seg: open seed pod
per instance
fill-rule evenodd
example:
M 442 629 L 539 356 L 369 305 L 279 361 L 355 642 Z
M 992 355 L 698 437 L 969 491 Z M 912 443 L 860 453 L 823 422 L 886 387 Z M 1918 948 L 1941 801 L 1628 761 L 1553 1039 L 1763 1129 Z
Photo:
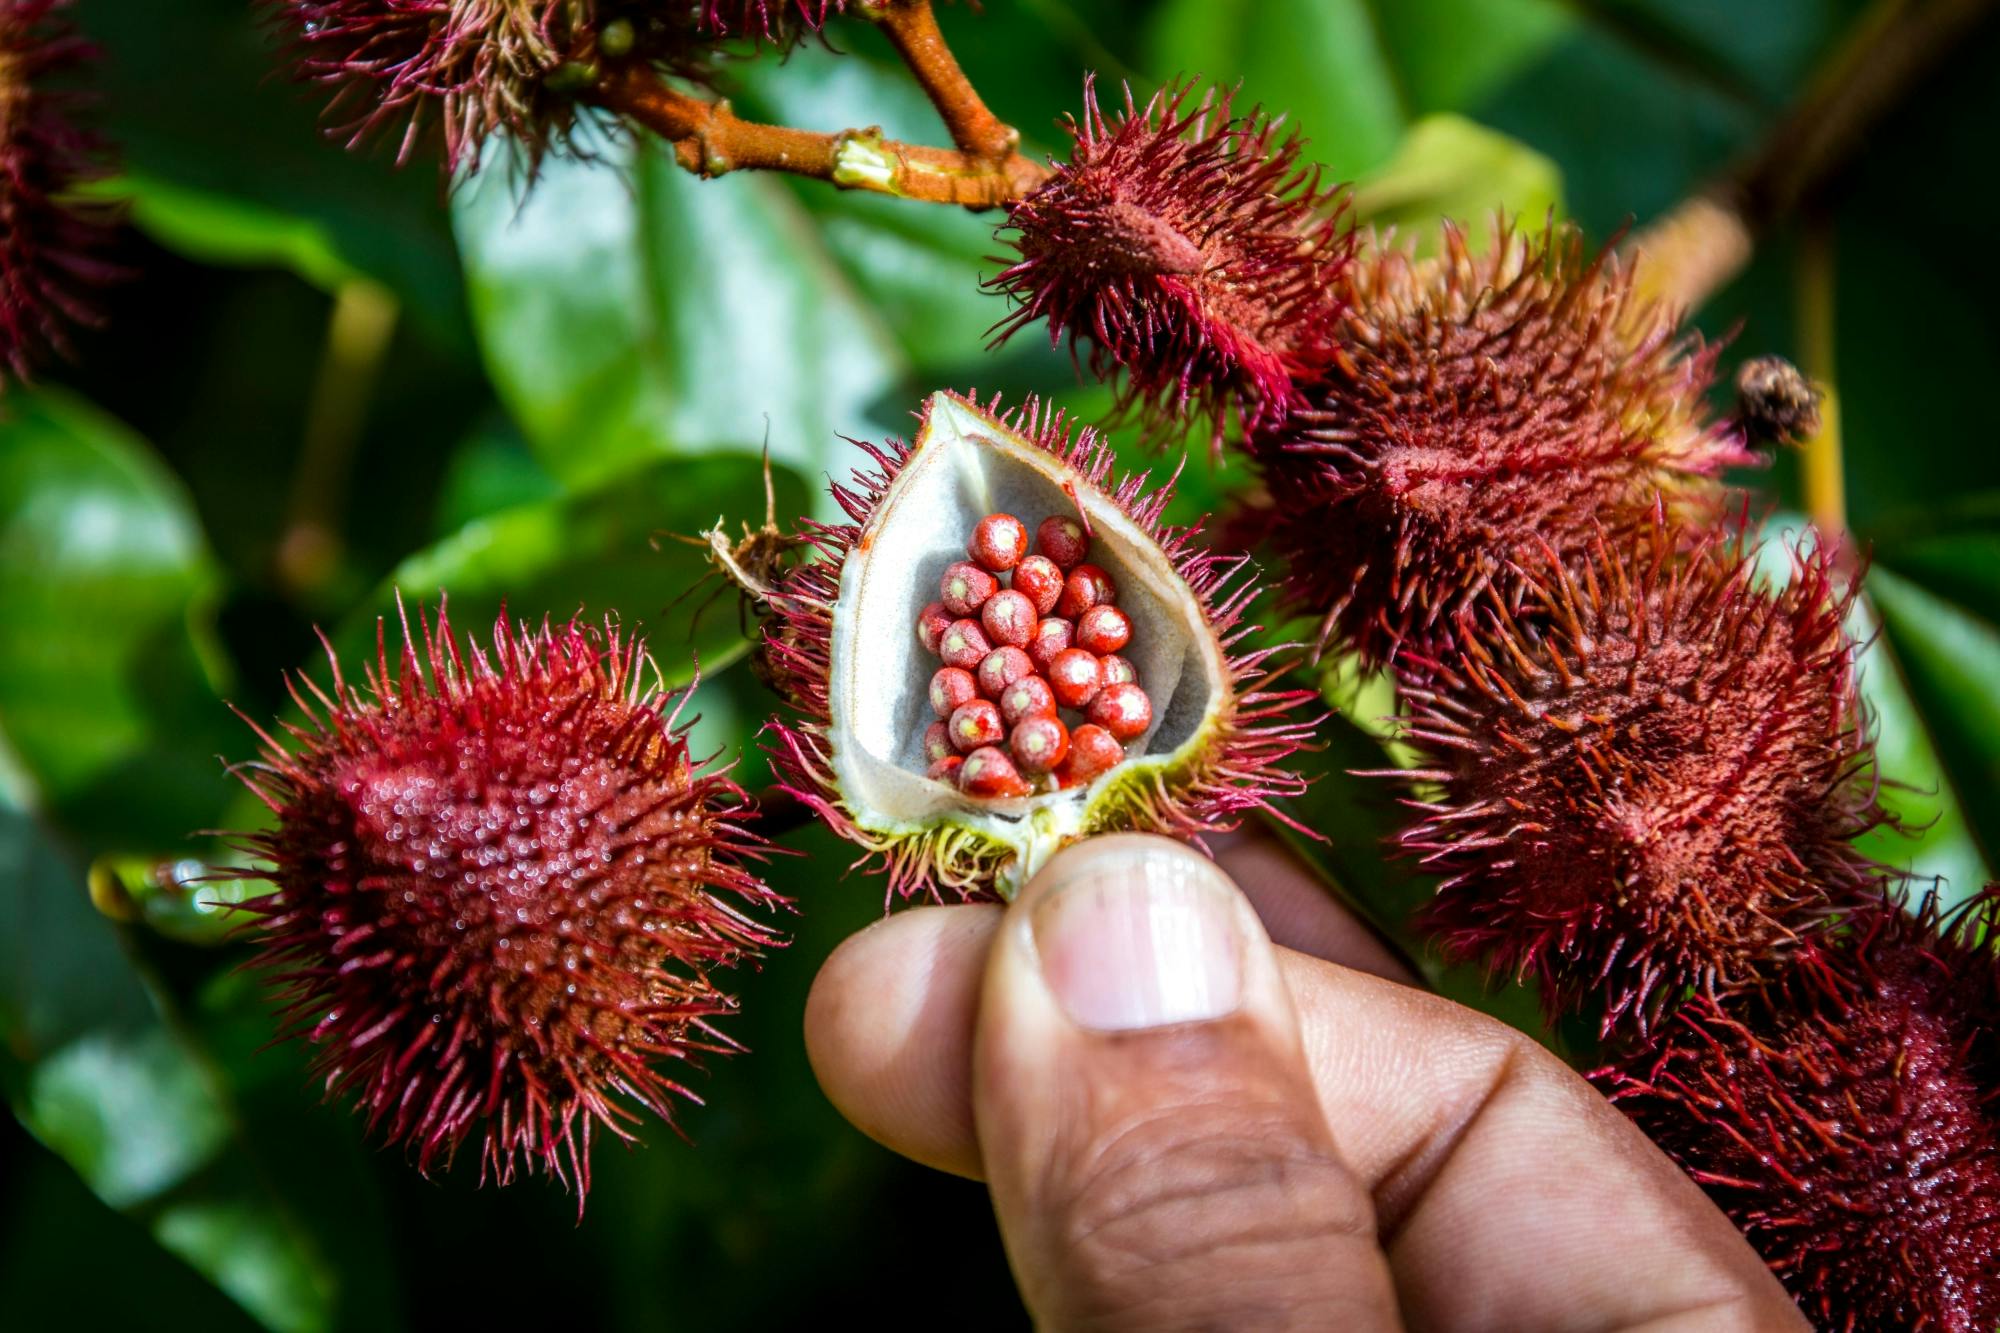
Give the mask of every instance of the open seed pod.
M 892 894 L 965 897 L 1008 896 L 1058 848 L 1097 831 L 1152 830 L 1193 840 L 1234 827 L 1241 812 L 1304 788 L 1281 764 L 1308 740 L 1316 719 L 1293 715 L 1313 692 L 1267 690 L 1272 649 L 1235 650 L 1249 629 L 1238 622 L 1256 592 L 1243 556 L 1217 556 L 1160 521 L 1172 484 L 1149 490 L 1146 476 L 1114 478 L 1109 444 L 1031 401 L 1011 414 L 942 392 L 927 400 L 913 444 L 863 445 L 877 466 L 832 491 L 852 523 L 806 526 L 819 557 L 793 571 L 771 603 L 765 650 L 800 719 L 772 723 L 773 754 L 789 789 L 887 870 Z M 1064 571 L 1063 594 L 1032 601 L 1044 625 L 1076 626 L 1103 654 L 1075 646 L 1036 659 L 1004 642 L 975 673 L 939 666 L 980 629 L 963 611 L 974 600 L 999 599 L 1000 582 L 1020 569 L 1020 588 L 1035 588 L 1027 567 L 1037 558 Z M 1055 718 L 1076 742 L 1064 764 L 1033 777 L 1045 720 Z M 996 703 L 1031 733 L 1009 753 L 990 742 Z M 990 519 L 1037 534 L 1037 552 L 1003 541 L 993 554 Z M 1127 624 L 1093 639 L 1119 618 L 1078 609 L 1079 599 L 1113 602 Z M 1022 683 L 1046 664 L 1061 706 Z M 1018 709 L 1006 690 L 1042 697 Z M 1077 691 L 1071 668 L 1098 674 Z M 962 756 L 946 748 L 969 739 L 978 746 Z M 1000 572 L 989 575 L 967 560 L 969 552 Z

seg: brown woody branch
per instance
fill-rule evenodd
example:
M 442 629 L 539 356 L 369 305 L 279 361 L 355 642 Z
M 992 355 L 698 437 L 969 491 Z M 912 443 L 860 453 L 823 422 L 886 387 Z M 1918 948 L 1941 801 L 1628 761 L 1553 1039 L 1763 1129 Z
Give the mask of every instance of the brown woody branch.
M 1020 134 L 992 113 L 964 73 L 938 26 L 932 0 L 881 0 L 864 8 L 864 12 L 878 23 L 940 115 L 955 144 L 963 152 L 985 162 L 1000 163 L 1012 156 L 1019 144 Z
M 998 207 L 1022 196 L 1046 178 L 1046 169 L 1013 150 L 997 160 L 967 152 L 890 141 L 874 128 L 825 133 L 744 120 L 736 115 L 726 100 L 708 100 L 677 91 L 652 69 L 635 62 L 609 67 L 594 88 L 594 99 L 672 142 L 679 165 L 706 178 L 737 170 L 770 170 L 827 181 L 837 186 L 977 209 Z

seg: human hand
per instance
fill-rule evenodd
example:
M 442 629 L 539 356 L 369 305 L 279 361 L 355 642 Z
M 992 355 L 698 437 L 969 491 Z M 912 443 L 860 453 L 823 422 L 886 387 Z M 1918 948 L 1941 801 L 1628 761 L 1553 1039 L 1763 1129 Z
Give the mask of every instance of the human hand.
M 826 1094 L 863 1131 L 913 1160 L 988 1182 L 1016 1280 L 1038 1324 L 1055 1329 L 1336 1328 L 1741 1330 L 1806 1327 L 1789 1298 L 1722 1213 L 1580 1077 L 1526 1037 L 1484 1016 L 1411 987 L 1399 964 L 1271 842 L 1242 841 L 1223 853 L 1223 868 L 1167 839 L 1126 835 L 1095 839 L 1057 855 L 1010 906 L 926 907 L 885 918 L 844 943 L 822 967 L 806 1012 L 807 1048 Z

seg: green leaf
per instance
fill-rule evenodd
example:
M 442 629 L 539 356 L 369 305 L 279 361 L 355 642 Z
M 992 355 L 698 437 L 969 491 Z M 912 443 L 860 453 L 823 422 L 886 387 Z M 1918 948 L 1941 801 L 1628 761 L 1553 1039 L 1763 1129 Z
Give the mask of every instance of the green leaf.
M 230 1134 L 226 1118 L 194 1064 L 161 1026 L 146 1026 L 135 1032 L 97 1031 L 54 1052 L 31 1071 L 20 1117 L 33 1134 L 70 1163 L 97 1195 L 113 1208 L 128 1208 L 153 1199 L 192 1174 L 221 1148 Z
M 981 275 L 998 270 L 989 259 L 1003 250 L 993 235 L 1004 214 L 920 206 L 864 191 L 831 190 L 816 181 L 796 182 L 795 194 L 813 216 L 825 249 L 896 339 L 903 358 L 920 373 L 976 375 L 978 384 L 993 382 L 994 363 L 982 353 L 991 326 L 1008 312 L 1007 300 L 980 290 Z M 899 63 L 881 63 L 861 55 L 808 46 L 780 65 L 760 64 L 748 71 L 746 101 L 760 116 L 777 123 L 813 126 L 880 125 L 888 136 L 914 142 L 934 142 L 943 136 L 934 111 Z M 1008 348 L 1009 358 L 1036 350 L 1030 337 Z M 916 396 L 942 384 L 912 386 Z
M 349 666 L 373 652 L 377 616 L 394 618 L 397 588 L 414 609 L 444 589 L 458 630 L 481 635 L 503 605 L 514 620 L 621 614 L 634 631 L 643 631 L 666 680 L 677 683 L 691 677 L 697 657 L 705 673 L 720 669 L 745 649 L 734 591 L 709 575 L 705 552 L 673 538 L 697 534 L 722 520 L 733 537 L 742 522 L 761 523 L 765 508 L 761 463 L 753 457 L 717 455 L 655 462 L 590 491 L 515 507 L 474 520 L 444 540 L 405 559 L 365 607 L 348 620 L 338 641 Z M 773 465 L 779 522 L 788 526 L 807 504 L 805 485 L 791 470 Z
M 1880 799 L 1902 827 L 1875 829 L 1858 840 L 1860 849 L 1871 858 L 1921 879 L 1945 882 L 1954 901 L 1978 889 L 1990 875 L 1986 863 L 1967 823 L 1966 811 L 1942 761 L 1929 719 L 1919 707 L 1883 635 L 1875 606 L 1865 602 L 1854 610 L 1849 633 L 1867 646 L 1857 661 L 1860 693 L 1874 725 L 1877 769 L 1884 781 Z
M 1841 34 L 1842 25 L 1855 19 L 1862 5 L 1821 0 L 1770 0 L 1750 6 L 1727 0 L 1567 0 L 1582 20 L 1647 56 L 1664 69 L 1724 91 L 1738 99 L 1760 101 L 1772 108 L 1782 105 L 1810 74 L 1814 61 L 1825 56 Z
M 9 395 L 0 429 L 0 734 L 7 759 L 0 809 L 0 870 L 10 891 L 0 898 L 0 1069 L 17 1116 L 109 1205 L 127 1212 L 272 1329 L 313 1330 L 329 1325 L 336 1287 L 311 1237 L 295 1231 L 277 1194 L 288 1168 L 252 1170 L 243 1161 L 248 1128 L 230 1081 L 144 956 L 151 942 L 94 912 L 81 855 L 128 849 L 155 858 L 216 816 L 232 789 L 214 756 L 238 737 L 215 692 L 224 672 L 207 623 L 219 580 L 182 488 L 142 443 L 97 410 L 54 391 Z M 235 1218 L 260 1237 L 257 1247 L 202 1248 L 195 1206 Z M 107 867 L 136 859 L 106 855 Z M 59 843 L 55 827 L 81 845 Z
M 1368 7 L 1378 26 L 1381 44 L 1414 114 L 1464 108 L 1541 59 L 1576 23 L 1575 5 L 1556 0 L 1374 0 Z
M 155 1237 L 273 1330 L 307 1333 L 330 1326 L 335 1284 L 308 1239 L 294 1231 L 267 1180 L 242 1167 L 237 1112 L 191 1035 L 165 1022 L 119 946 L 110 922 L 92 912 L 83 891 L 83 874 L 24 810 L 0 800 L 0 869 L 7 872 L 5 947 L 0 947 L 0 1079 L 23 1126 L 71 1165 L 99 1198 L 148 1225 Z M 255 1249 L 202 1248 L 186 1232 L 186 1210 L 199 1199 L 225 1209 L 261 1239 Z
M 453 206 L 476 327 L 495 386 L 547 469 L 570 486 L 590 486 L 644 461 L 714 452 L 752 452 L 768 427 L 772 456 L 816 474 L 844 447 L 837 436 L 898 429 L 909 404 L 885 403 L 906 369 L 893 341 L 829 256 L 806 215 L 784 183 L 752 172 L 704 182 L 681 171 L 653 139 L 642 139 L 608 151 L 627 168 L 567 161 L 551 163 L 524 201 L 501 162 L 461 188 Z
M 515 506 L 556 499 L 562 489 L 529 448 L 517 429 L 496 410 L 492 419 L 480 425 L 454 449 L 440 486 L 435 523 L 435 534 L 441 537 L 478 519 Z
M 1741 101 L 1697 79 L 1650 48 L 1637 46 L 1599 24 L 1578 24 L 1545 52 L 1454 109 L 1530 145 L 1556 162 L 1562 176 L 1567 210 L 1597 237 L 1604 238 L 1636 217 L 1642 221 L 1670 209 L 1750 142 L 1761 122 Z
M 328 1278 L 296 1262 L 292 1247 L 297 1240 L 281 1222 L 276 1226 L 269 1211 L 232 1192 L 221 1197 L 179 1199 L 162 1208 L 152 1224 L 161 1245 L 200 1271 L 207 1273 L 266 1326 L 278 1333 L 310 1333 L 330 1326 Z
M 1378 36 L 1368 0 L 1170 0 L 1157 13 L 1150 30 L 1148 64 L 1162 73 L 1200 75 L 1227 88 L 1241 82 L 1241 103 L 1259 103 L 1310 139 L 1308 155 L 1340 179 L 1350 179 L 1390 158 L 1408 117 L 1404 96 Z
M 1941 759 L 1936 731 L 1940 718 L 1918 703 L 1887 639 L 1878 611 L 1881 592 L 1877 569 L 1864 586 L 1865 597 L 1851 610 L 1846 628 L 1849 638 L 1862 647 L 1855 661 L 1861 702 L 1873 730 L 1880 802 L 1901 827 L 1880 827 L 1862 836 L 1857 845 L 1868 857 L 1922 879 L 1946 880 L 1955 899 L 1978 888 L 1986 879 L 1986 864 L 1967 824 L 1965 809 Z M 1778 587 L 1794 574 L 1796 542 L 1811 529 L 1802 515 L 1781 511 L 1768 525 L 1769 538 L 1756 551 L 1760 573 Z
M 1902 672 L 1974 835 L 1987 850 L 2000 846 L 2000 626 L 1978 611 L 1879 565 L 1870 573 L 1868 589 L 1883 626 L 1886 642 Z M 1979 886 L 1961 881 L 1954 886 L 1961 894 Z M 1887 777 L 1904 776 L 1884 770 Z
M 235 202 L 245 211 L 236 218 L 296 219 L 295 239 L 317 233 L 335 257 L 392 289 L 425 325 L 453 344 L 463 345 L 465 326 L 460 279 L 442 204 L 443 189 L 435 159 L 421 158 L 399 173 L 393 166 L 393 143 L 355 154 L 328 140 L 321 117 L 327 90 L 305 90 L 292 83 L 282 40 L 240 0 L 179 0 L 172 4 L 134 4 L 126 0 L 78 0 L 75 22 L 105 54 L 91 70 L 92 91 L 101 97 L 100 122 L 132 177 L 187 192 L 189 197 Z
M 219 577 L 181 483 L 119 423 L 79 400 L 52 390 L 11 394 L 0 409 L 0 703 L 0 729 L 43 800 L 78 829 L 112 831 L 133 851 L 176 842 L 215 813 L 223 785 L 213 757 L 227 724 L 217 696 L 227 673 L 210 627 Z
M 1415 234 L 1434 250 L 1437 221 L 1448 218 L 1463 224 L 1476 244 L 1496 210 L 1532 229 L 1561 207 L 1561 177 L 1552 161 L 1521 143 L 1455 115 L 1441 114 L 1424 118 L 1410 127 L 1391 160 L 1356 183 L 1351 197 L 1358 219 Z
M 234 267 L 278 267 L 287 269 L 323 291 L 332 292 L 361 275 L 339 252 L 326 224 L 247 199 L 129 172 L 92 185 L 90 195 L 123 204 L 130 221 L 166 248 L 201 263 Z
M 254 1333 L 259 1325 L 215 1287 L 159 1245 L 146 1230 L 107 1210 L 63 1161 L 11 1136 L 6 1196 L 0 1203 L 0 1290 L 6 1292 L 9 1326 L 30 1329 L 102 1329 L 147 1328 L 149 1332 Z M 80 1275 L 116 1274 L 116 1281 L 91 1280 Z M 9 1136 L 11 1127 L 0 1124 L 0 1136 Z

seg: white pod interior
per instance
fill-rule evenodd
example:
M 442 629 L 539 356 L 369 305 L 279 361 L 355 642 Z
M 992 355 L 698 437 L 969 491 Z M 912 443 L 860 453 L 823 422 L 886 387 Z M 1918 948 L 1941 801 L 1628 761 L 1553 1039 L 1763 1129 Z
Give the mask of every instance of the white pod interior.
M 1151 537 L 1077 471 L 994 418 L 953 396 L 934 394 L 912 454 L 875 510 L 845 562 L 831 624 L 829 696 L 834 776 L 856 822 L 879 835 L 911 836 L 949 825 L 1016 852 L 1000 888 L 1008 896 L 1061 845 L 1103 827 L 1118 792 L 1134 783 L 1151 784 L 1188 761 L 1232 699 L 1229 666 L 1201 604 Z M 1107 570 L 1134 631 L 1125 655 L 1154 704 L 1153 726 L 1127 747 L 1127 760 L 1085 786 L 1005 800 L 975 798 L 925 776 L 924 731 L 933 720 L 927 683 L 939 664 L 916 639 L 917 615 L 936 597 L 944 568 L 966 557 L 966 541 L 978 519 L 995 512 L 1013 513 L 1033 530 L 1044 516 L 1081 514 L 1092 537 L 1090 560 Z

